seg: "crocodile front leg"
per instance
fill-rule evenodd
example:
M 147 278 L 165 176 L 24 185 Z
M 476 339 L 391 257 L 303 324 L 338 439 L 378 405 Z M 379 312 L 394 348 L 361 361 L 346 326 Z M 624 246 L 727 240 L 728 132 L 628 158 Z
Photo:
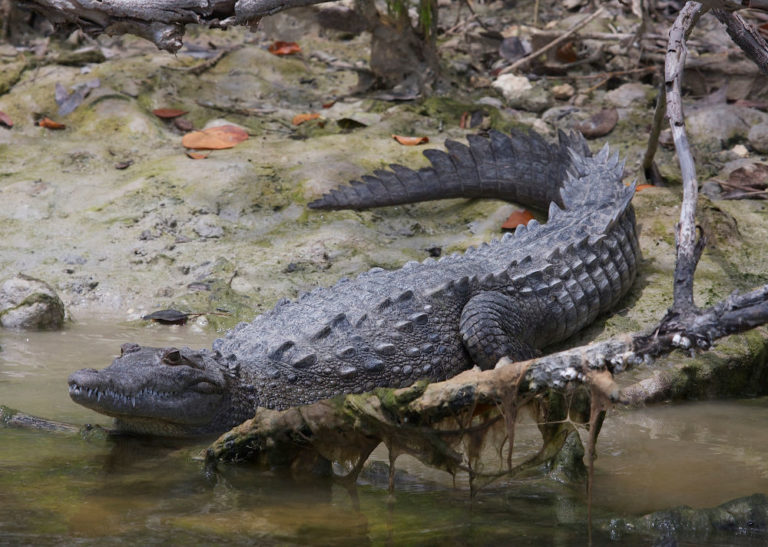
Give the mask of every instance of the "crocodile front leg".
M 476 295 L 469 300 L 462 310 L 459 327 L 463 342 L 473 360 L 482 370 L 492 369 L 501 357 L 508 356 L 517 360 L 526 360 L 540 354 L 531 343 L 533 328 L 537 322 L 535 313 L 540 310 L 531 309 L 530 301 L 526 302 L 522 299 L 515 298 L 496 291 L 485 291 Z

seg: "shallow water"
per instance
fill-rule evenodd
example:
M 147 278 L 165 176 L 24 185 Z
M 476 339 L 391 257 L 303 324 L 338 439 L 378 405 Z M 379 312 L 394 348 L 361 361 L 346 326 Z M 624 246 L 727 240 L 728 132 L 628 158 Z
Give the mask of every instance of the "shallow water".
M 398 469 L 403 469 L 393 501 L 387 496 L 387 473 L 375 467 L 364 475 L 355 495 L 325 479 L 298 479 L 246 466 L 222 466 L 218 474 L 206 474 L 195 456 L 205 444 L 127 439 L 85 441 L 62 435 L 0 429 L 0 544 L 111 544 L 129 541 L 139 543 L 197 544 L 217 542 L 272 544 L 443 544 L 464 545 L 529 544 L 584 545 L 586 540 L 584 493 L 547 481 L 524 481 L 482 491 L 473 501 L 461 484 L 454 490 L 449 476 L 398 459 Z M 597 516 L 637 515 L 682 504 L 703 508 L 756 492 L 768 493 L 768 399 L 665 405 L 634 412 L 612 412 L 599 439 L 594 498 Z M 128 325 L 107 317 L 79 321 L 62 332 L 30 333 L 7 331 L 0 332 L 0 403 L 29 413 L 78 424 L 93 423 L 109 424 L 108 419 L 70 402 L 65 377 L 79 367 L 105 367 L 118 352 L 121 342 L 134 341 L 147 345 L 208 346 L 214 336 L 193 326 L 175 327 Z M 754 538 L 708 539 L 712 545 L 758 545 Z M 521 446 L 535 425 L 520 424 Z M 597 544 L 608 540 L 596 532 Z M 648 544 L 648 539 L 637 538 L 637 545 Z

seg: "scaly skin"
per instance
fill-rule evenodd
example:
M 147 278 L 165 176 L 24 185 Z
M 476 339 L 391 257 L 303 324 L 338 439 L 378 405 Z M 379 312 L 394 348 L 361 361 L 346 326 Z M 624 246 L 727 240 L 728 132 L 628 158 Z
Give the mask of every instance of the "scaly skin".
M 519 227 L 515 233 L 462 254 L 407 264 L 397 271 L 372 270 L 329 288 L 317 289 L 238 326 L 214 342 L 212 351 L 124 345 L 122 355 L 103 371 L 81 370 L 70 376 L 70 394 L 77 403 L 117 418 L 118 428 L 131 432 L 183 436 L 221 432 L 249 418 L 258 407 L 287 408 L 342 394 L 367 391 L 379 386 L 406 386 L 420 379 L 440 381 L 474 365 L 489 369 L 505 354 L 521 360 L 535 355 L 540 349 L 569 337 L 615 305 L 634 282 L 639 255 L 634 215 L 630 202 L 635 189 L 621 184 L 623 165 L 605 149 L 592 158 L 582 137 L 560 135 L 560 145 L 550 145 L 534 133 L 515 132 L 509 137 L 493 131 L 489 137 L 470 136 L 470 147 L 447 140 L 448 153 L 432 150 L 425 152 L 434 167 L 413 171 L 399 165 L 338 189 L 309 205 L 314 208 L 360 208 L 458 196 L 506 198 L 534 207 L 550 207 L 548 224 Z

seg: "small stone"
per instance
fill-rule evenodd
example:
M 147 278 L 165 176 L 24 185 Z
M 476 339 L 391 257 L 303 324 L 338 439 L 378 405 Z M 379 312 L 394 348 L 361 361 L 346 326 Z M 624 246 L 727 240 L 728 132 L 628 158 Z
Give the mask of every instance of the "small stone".
M 533 112 L 541 112 L 550 106 L 551 101 L 548 92 L 540 85 L 533 85 L 526 77 L 509 74 L 505 74 L 500 76 L 491 84 L 502 93 L 510 107 Z
M 575 88 L 571 84 L 565 83 L 567 84 L 556 85 L 551 88 L 551 92 L 554 98 L 558 100 L 567 100 L 571 98 L 575 93 Z
M 764 154 L 768 153 L 768 123 L 761 123 L 751 127 L 747 136 L 749 143 L 754 150 L 759 153 Z
M 733 147 L 731 151 L 734 156 L 738 158 L 747 158 L 749 155 L 749 151 L 745 145 L 738 144 Z
M 633 106 L 646 106 L 655 91 L 653 87 L 646 84 L 636 82 L 632 82 L 620 86 L 615 89 L 605 93 L 605 101 L 614 106 L 620 108 L 627 108 Z
M 701 193 L 708 197 L 712 199 L 718 199 L 721 197 L 722 191 L 720 184 L 715 181 L 712 180 L 704 182 L 701 186 Z

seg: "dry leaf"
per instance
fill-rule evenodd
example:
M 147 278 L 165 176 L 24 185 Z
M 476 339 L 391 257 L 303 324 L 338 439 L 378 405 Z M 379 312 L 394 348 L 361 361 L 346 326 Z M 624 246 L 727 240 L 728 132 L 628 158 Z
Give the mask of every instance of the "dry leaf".
M 313 120 L 319 118 L 321 114 L 315 113 L 302 113 L 294 116 L 292 120 L 293 125 L 297 126 L 307 121 Z
M 301 52 L 300 46 L 296 42 L 276 41 L 267 48 L 269 52 L 275 55 L 289 55 Z
M 11 119 L 7 114 L 2 111 L 0 111 L 0 124 L 1 124 L 9 128 L 13 127 L 13 123 Z
M 52 120 L 47 117 L 41 118 L 38 123 L 38 126 L 53 130 L 58 130 L 65 129 L 66 125 Z
M 328 102 L 322 104 L 322 108 L 326 109 L 330 108 L 334 106 L 336 102 L 336 100 L 335 99 Z
M 197 160 L 202 159 L 206 159 L 210 153 L 206 154 L 198 152 L 187 152 L 186 155 L 191 159 Z
M 531 212 L 527 210 L 519 210 L 513 212 L 502 225 L 502 229 L 509 230 L 514 230 L 519 224 L 527 225 L 529 221 L 534 218 Z
M 417 137 L 411 137 L 396 135 L 392 134 L 392 138 L 402 145 L 411 146 L 427 143 L 429 142 L 429 138 L 427 136 Z
M 645 189 L 654 188 L 655 186 L 651 184 L 641 184 L 637 186 L 636 187 L 636 193 L 645 190 Z
M 170 119 L 178 117 L 188 113 L 188 111 L 178 109 L 164 108 L 152 110 L 153 114 L 160 118 L 165 119 Z
M 182 145 L 187 148 L 196 149 L 205 149 L 214 150 L 231 148 L 248 139 L 248 133 L 244 130 L 238 127 L 231 125 L 224 125 L 222 126 L 213 127 L 200 131 L 193 131 L 183 136 L 182 141 Z
M 460 129 L 465 129 L 468 127 L 468 123 L 471 116 L 469 112 L 467 111 L 463 111 L 460 118 L 459 125 Z
M 126 169 L 131 166 L 134 162 L 131 159 L 119 162 L 118 162 L 114 164 L 115 169 L 122 170 Z
M 555 53 L 555 57 L 559 62 L 564 63 L 571 63 L 575 62 L 579 60 L 579 56 L 576 50 L 576 47 L 573 41 L 570 41 L 557 48 Z

